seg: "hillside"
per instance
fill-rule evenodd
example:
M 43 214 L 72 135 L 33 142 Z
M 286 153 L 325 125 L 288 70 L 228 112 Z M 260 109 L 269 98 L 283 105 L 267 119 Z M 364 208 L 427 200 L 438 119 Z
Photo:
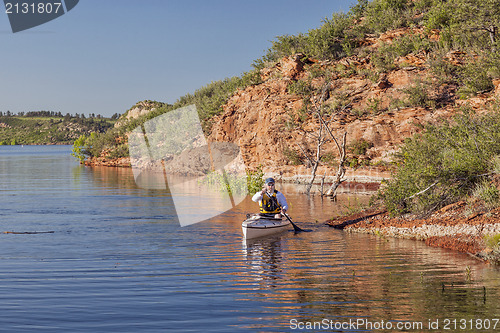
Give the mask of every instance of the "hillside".
M 266 54 L 254 62 L 254 70 L 241 76 L 212 83 L 170 104 L 148 101 L 140 102 L 120 119 L 117 126 L 102 135 L 85 139 L 81 143 L 85 154 L 82 158 L 87 165 L 129 166 L 127 137 L 130 132 L 147 121 L 172 110 L 192 104 L 196 105 L 205 134 L 210 140 L 234 142 L 241 148 L 245 164 L 250 171 L 262 166 L 265 173 L 291 181 L 307 181 L 315 164 L 319 164 L 316 181 L 326 176 L 326 182 L 331 182 L 339 167 L 339 149 L 332 136 L 339 141 L 346 132 L 347 155 L 343 164 L 347 168 L 346 177 L 354 181 L 380 181 L 405 164 L 407 158 L 397 154 L 406 143 L 421 139 L 416 135 L 432 125 L 461 122 L 456 116 L 498 112 L 497 100 L 500 69 L 496 31 L 500 23 L 496 2 L 477 3 L 470 0 L 435 1 L 431 0 L 361 0 L 347 13 L 335 13 L 318 28 L 303 34 L 278 36 Z M 394 209 L 400 212 L 407 211 L 410 203 L 406 199 L 421 191 L 442 200 L 441 206 L 456 199 L 456 195 L 470 194 L 481 174 L 489 171 L 494 155 L 499 153 L 494 147 L 477 160 L 487 161 L 475 169 L 467 184 L 460 185 L 453 196 L 433 192 L 450 186 L 450 181 L 464 177 L 449 173 L 450 179 L 435 179 L 431 171 L 427 178 L 407 180 L 404 184 L 405 192 L 395 193 Z M 435 162 L 451 153 L 455 147 L 447 147 L 448 151 L 439 151 L 439 147 L 433 150 Z M 414 176 L 427 169 L 423 169 L 414 171 Z M 422 152 L 412 152 L 418 155 L 426 155 Z
M 26 145 L 71 144 L 82 135 L 89 135 L 94 132 L 99 133 L 103 133 L 107 130 L 112 127 L 113 121 L 106 119 L 72 117 L 68 116 L 64 117 L 60 116 L 20 116 L 0 116 L 0 145 Z
M 458 95 L 459 86 L 455 82 L 448 83 L 435 73 L 429 62 L 436 56 L 424 50 L 395 57 L 392 69 L 379 73 L 373 59 L 383 44 L 386 48 L 408 38 L 428 39 L 435 42 L 439 41 L 439 32 L 434 30 L 426 33 L 420 28 L 401 28 L 362 40 L 365 56 L 356 55 L 343 58 L 339 60 L 321 61 L 298 54 L 284 57 L 273 65 L 260 70 L 260 83 L 236 90 L 222 106 L 222 112 L 210 119 L 211 127 L 208 138 L 214 141 L 225 141 L 237 143 L 242 149 L 246 166 L 252 170 L 262 165 L 266 173 L 280 175 L 291 180 L 307 178 L 311 170 L 300 146 L 309 154 L 314 153 L 316 148 L 313 135 L 319 123 L 307 109 L 309 101 L 319 95 L 318 91 L 328 79 L 329 85 L 323 107 L 328 110 L 331 129 L 339 139 L 343 132 L 347 132 L 348 156 L 348 178 L 360 180 L 378 180 L 389 175 L 387 171 L 398 148 L 406 139 L 421 131 L 424 124 L 450 118 L 466 107 L 482 112 L 490 110 L 496 100 L 498 83 L 494 81 L 494 88 L 480 94 L 467 97 Z M 333 176 L 336 172 L 338 152 L 333 142 L 327 142 L 322 149 L 324 155 L 323 162 L 318 171 L 319 175 Z M 92 157 L 86 161 L 87 165 L 129 165 L 123 158 L 117 161 L 103 155 Z M 465 55 L 461 52 L 451 50 L 438 59 L 452 66 L 461 66 Z M 145 101 L 133 106 L 133 119 L 158 110 L 162 105 L 155 107 Z M 128 120 L 125 115 L 118 123 L 125 124 Z M 355 149 L 363 144 L 366 149 Z M 126 134 L 120 137 L 126 141 Z

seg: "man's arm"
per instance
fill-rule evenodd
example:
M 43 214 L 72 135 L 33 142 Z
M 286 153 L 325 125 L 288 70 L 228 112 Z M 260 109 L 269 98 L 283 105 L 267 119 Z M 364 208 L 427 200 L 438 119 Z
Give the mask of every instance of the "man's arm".
M 252 197 L 252 201 L 257 202 L 261 201 L 263 196 L 262 192 L 258 192 Z

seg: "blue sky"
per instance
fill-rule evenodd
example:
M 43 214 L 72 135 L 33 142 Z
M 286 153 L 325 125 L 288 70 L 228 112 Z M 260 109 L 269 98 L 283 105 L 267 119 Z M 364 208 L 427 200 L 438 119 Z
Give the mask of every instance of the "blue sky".
M 12 33 L 7 15 L 0 12 L 0 38 L 2 42 L 0 57 L 2 68 L 0 82 L 0 111 L 22 112 L 36 110 L 49 110 L 63 113 L 98 114 L 109 116 L 115 113 L 122 114 L 138 101 L 148 99 L 172 103 L 185 94 L 190 93 L 211 82 L 241 74 L 252 69 L 251 64 L 265 53 L 277 35 L 292 35 L 319 27 L 323 18 L 330 18 L 333 12 L 346 12 L 358 1 L 350 0 L 269 0 L 263 1 L 217 0 L 81 0 L 75 8 L 61 17 L 40 26 L 22 32 Z

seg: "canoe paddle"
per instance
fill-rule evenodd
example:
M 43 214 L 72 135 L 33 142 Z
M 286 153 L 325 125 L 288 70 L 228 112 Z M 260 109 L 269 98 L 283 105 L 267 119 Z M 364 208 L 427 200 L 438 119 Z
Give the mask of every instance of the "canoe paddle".
M 280 213 L 285 216 L 292 225 L 294 229 L 294 231 L 295 233 L 300 232 L 306 231 L 297 226 L 285 212 Z
M 292 225 L 294 229 L 295 234 L 296 233 L 304 231 L 304 230 L 297 226 L 285 212 L 281 212 L 281 214 L 285 216 Z M 266 193 L 270 199 L 274 201 L 274 203 L 278 206 L 280 206 L 276 199 L 266 191 Z

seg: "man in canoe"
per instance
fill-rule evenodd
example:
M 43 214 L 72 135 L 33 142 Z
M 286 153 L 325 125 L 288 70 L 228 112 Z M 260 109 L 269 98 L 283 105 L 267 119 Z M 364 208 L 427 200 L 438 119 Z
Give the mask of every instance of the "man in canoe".
M 275 218 L 281 218 L 281 213 L 285 214 L 288 209 L 288 205 L 285 196 L 280 192 L 275 189 L 275 182 L 273 178 L 267 178 L 265 181 L 265 185 L 262 191 L 256 193 L 252 198 L 253 201 L 259 203 L 260 211 L 260 215 L 271 217 L 274 215 Z

